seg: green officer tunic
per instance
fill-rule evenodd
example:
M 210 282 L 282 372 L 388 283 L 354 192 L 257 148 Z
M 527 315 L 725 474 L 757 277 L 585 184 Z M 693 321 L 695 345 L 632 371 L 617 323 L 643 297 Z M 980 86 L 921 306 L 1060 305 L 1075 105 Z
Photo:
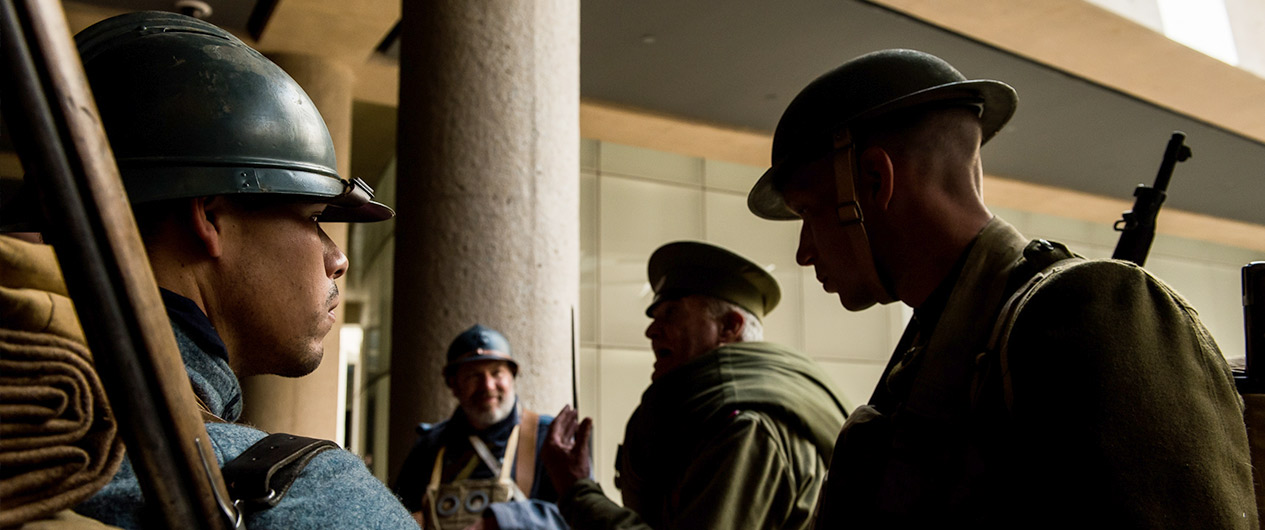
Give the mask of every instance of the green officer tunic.
M 692 529 L 785 528 L 808 528 L 838 431 L 846 416 L 846 405 L 825 374 L 806 356 L 768 342 L 728 344 L 701 356 L 656 380 L 642 396 L 642 401 L 628 423 L 617 466 L 617 480 L 626 507 L 620 507 L 604 496 L 592 480 L 581 480 L 558 504 L 562 513 L 573 528 L 685 528 Z
M 839 437 L 818 527 L 1123 528 L 1253 528 L 1257 527 L 1242 406 L 1223 357 L 1191 307 L 1164 283 L 1132 263 L 1106 260 L 1075 260 L 1040 284 L 1016 316 L 1004 356 L 986 346 L 1004 301 L 1034 272 L 1023 254 L 1027 241 L 1006 223 L 996 218 L 985 227 L 950 278 L 915 315 L 870 403 L 853 413 Z

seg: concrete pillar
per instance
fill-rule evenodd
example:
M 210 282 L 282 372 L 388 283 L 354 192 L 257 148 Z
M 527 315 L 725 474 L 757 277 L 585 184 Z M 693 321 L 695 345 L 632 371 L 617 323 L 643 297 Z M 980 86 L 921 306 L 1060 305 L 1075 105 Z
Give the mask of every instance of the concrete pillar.
M 325 355 L 319 367 L 312 373 L 301 378 L 285 378 L 270 375 L 254 376 L 243 381 L 244 402 L 243 421 L 271 432 L 283 432 L 332 440 L 336 438 L 342 415 L 338 400 L 340 384 L 339 331 L 343 322 L 343 308 L 341 304 L 336 310 L 336 322 L 324 342 Z M 344 178 L 349 178 L 350 163 L 353 72 L 350 67 L 325 58 L 301 54 L 281 53 L 268 56 L 298 82 L 315 104 L 327 124 L 337 154 L 337 169 Z M 329 223 L 322 226 L 332 240 L 346 251 L 348 230 L 345 223 Z M 345 292 L 345 280 L 339 279 L 338 286 Z
M 396 226 L 390 390 L 390 477 L 394 477 L 415 437 L 415 423 L 448 418 L 456 404 L 440 376 L 448 344 L 460 331 L 477 322 L 497 329 L 507 337 L 521 366 L 516 385 L 522 403 L 549 415 L 571 400 L 572 313 L 578 299 L 579 225 L 578 213 L 579 1 L 508 2 L 501 0 L 441 0 L 430 2 L 403 2 L 401 43 Z

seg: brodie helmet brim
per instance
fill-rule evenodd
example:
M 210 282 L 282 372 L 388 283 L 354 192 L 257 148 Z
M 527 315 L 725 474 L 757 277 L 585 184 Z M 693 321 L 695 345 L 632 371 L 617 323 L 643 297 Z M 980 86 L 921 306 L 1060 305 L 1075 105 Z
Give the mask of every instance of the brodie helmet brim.
M 800 218 L 786 206 L 780 188 L 790 174 L 804 164 L 829 153 L 835 133 L 853 125 L 899 111 L 925 106 L 962 103 L 979 107 L 983 143 L 993 138 L 1012 117 L 1019 100 L 1014 89 L 1003 82 L 992 80 L 969 80 L 945 61 L 927 53 L 911 50 L 883 50 L 858 57 L 819 77 L 802 90 L 791 103 L 780 119 L 774 135 L 771 166 L 754 185 L 748 196 L 748 209 L 759 217 L 772 220 L 792 220 Z

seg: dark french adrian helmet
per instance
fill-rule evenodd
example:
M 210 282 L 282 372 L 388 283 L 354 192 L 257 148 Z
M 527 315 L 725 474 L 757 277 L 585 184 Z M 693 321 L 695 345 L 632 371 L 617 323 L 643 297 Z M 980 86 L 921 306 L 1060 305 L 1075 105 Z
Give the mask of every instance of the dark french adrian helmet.
M 316 107 L 298 84 L 277 65 L 226 31 L 201 20 L 173 13 L 151 11 L 125 14 L 99 22 L 74 37 L 130 201 L 136 204 L 172 199 L 235 194 L 275 194 L 301 197 L 329 204 L 322 221 L 380 221 L 395 215 L 389 207 L 373 201 L 373 190 L 360 179 L 341 179 L 336 170 L 334 147 L 325 124 Z
M 518 369 L 517 362 L 513 360 L 509 342 L 501 333 L 494 329 L 475 324 L 457 336 L 452 342 L 447 352 L 447 363 L 443 370 L 446 378 L 455 375 L 458 366 L 468 363 L 486 361 L 503 361 L 508 363 L 513 374 L 517 375 Z
M 992 138 L 1013 115 L 1018 101 L 1016 92 L 1008 84 L 992 80 L 969 80 L 951 65 L 938 57 L 915 50 L 893 49 L 870 53 L 853 59 L 814 80 L 795 97 L 783 114 L 774 133 L 771 166 L 758 181 L 748 196 L 748 207 L 758 217 L 775 220 L 799 219 L 786 206 L 778 188 L 792 170 L 832 152 L 835 134 L 856 124 L 898 111 L 922 106 L 960 104 L 979 107 L 983 142 Z

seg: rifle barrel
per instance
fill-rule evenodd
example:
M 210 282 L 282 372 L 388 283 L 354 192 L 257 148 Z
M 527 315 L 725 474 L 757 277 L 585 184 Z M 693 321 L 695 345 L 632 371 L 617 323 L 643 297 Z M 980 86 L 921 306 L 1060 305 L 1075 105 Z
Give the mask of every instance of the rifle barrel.
M 1184 144 L 1186 136 L 1183 132 L 1174 131 L 1167 144 L 1154 186 L 1138 185 L 1134 190 L 1135 201 L 1132 209 L 1122 213 L 1122 218 L 1116 222 L 1114 228 L 1121 234 L 1111 258 L 1129 261 L 1143 267 L 1155 235 L 1157 218 L 1161 207 L 1166 197 L 1166 191 L 1176 164 L 1191 157 L 1191 149 Z
M 1174 131 L 1166 147 L 1165 153 L 1153 187 L 1158 190 L 1166 191 L 1175 167 L 1176 163 L 1184 161 L 1190 158 L 1192 153 L 1190 148 L 1184 144 L 1186 136 L 1183 132 L 1178 131 Z

